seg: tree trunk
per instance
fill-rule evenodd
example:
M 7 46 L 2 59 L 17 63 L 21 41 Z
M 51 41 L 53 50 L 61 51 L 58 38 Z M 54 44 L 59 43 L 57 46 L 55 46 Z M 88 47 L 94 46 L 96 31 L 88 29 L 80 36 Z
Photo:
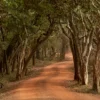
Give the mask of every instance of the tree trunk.
M 11 72 L 14 72 L 15 70 L 15 66 L 16 62 L 15 58 L 12 63 L 12 67 Z
M 23 73 L 26 71 L 27 67 L 27 66 L 29 62 L 32 57 L 32 56 L 37 49 L 44 41 L 48 39 L 48 38 L 51 34 L 52 33 L 55 26 L 55 24 L 54 21 L 50 22 L 50 25 L 46 33 L 45 32 L 45 36 L 42 40 L 40 35 L 40 38 L 38 38 L 37 43 L 34 47 L 33 45 L 34 50 L 32 50 L 32 51 L 29 55 L 25 61 L 25 64 L 23 69 Z
M 18 55 L 18 59 L 16 60 L 18 60 L 17 65 L 17 71 L 16 78 L 19 79 L 26 74 L 22 72 L 24 71 L 23 70 L 25 65 L 24 66 L 25 58 L 25 54 L 28 41 L 27 37 L 25 41 L 24 40 L 20 49 L 20 51 Z M 26 70 L 26 69 L 25 68 L 25 70 Z
M 95 65 L 93 68 L 93 90 L 97 92 L 99 92 L 100 88 L 99 84 L 100 82 L 100 80 L 97 74 L 96 67 Z
M 78 81 L 79 82 L 80 81 L 79 68 L 79 64 L 77 52 L 78 52 L 76 47 L 73 41 L 74 40 L 70 40 L 70 45 L 73 57 L 74 63 L 74 80 Z
M 3 62 L 4 68 L 6 74 L 9 74 L 9 70 L 8 66 L 7 61 L 6 51 L 4 50 Z
M 93 68 L 93 90 L 97 92 L 100 92 L 100 41 L 97 45 L 97 49 L 95 57 L 95 60 Z
M 19 57 L 17 57 L 17 71 L 16 76 L 16 80 L 20 80 L 21 77 L 19 64 Z

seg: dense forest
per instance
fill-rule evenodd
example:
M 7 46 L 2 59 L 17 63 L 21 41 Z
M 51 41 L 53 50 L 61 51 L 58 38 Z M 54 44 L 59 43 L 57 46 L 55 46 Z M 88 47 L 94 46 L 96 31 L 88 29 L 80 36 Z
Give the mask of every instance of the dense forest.
M 82 85 L 88 85 L 89 83 L 89 73 L 91 73 L 92 81 L 91 85 L 93 89 L 94 90 L 98 92 L 100 91 L 100 28 L 99 30 L 100 24 L 100 1 L 98 0 L 0 0 L 0 76 L 5 77 L 6 73 L 8 75 L 12 73 L 15 73 L 15 78 L 16 80 L 20 80 L 23 76 L 27 75 L 29 62 L 32 60 L 32 67 L 35 63 L 36 58 L 37 59 L 44 60 L 53 60 L 57 58 L 57 60 L 62 61 L 64 58 L 65 52 L 70 48 L 73 56 L 74 68 L 74 80 L 78 81 Z

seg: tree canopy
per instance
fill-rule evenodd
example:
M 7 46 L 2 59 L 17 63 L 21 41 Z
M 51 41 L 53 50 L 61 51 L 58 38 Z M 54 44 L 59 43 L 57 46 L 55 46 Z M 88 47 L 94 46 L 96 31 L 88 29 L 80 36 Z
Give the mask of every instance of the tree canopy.
M 39 52 L 46 51 L 47 47 L 48 49 L 48 56 L 49 52 L 55 54 L 57 48 L 60 43 L 59 41 L 57 45 L 55 44 L 57 43 L 56 41 L 58 37 L 61 42 L 62 39 L 62 47 L 61 52 L 65 52 L 63 48 L 67 48 L 65 47 L 68 43 L 69 42 L 71 50 L 73 55 L 75 74 L 74 79 L 80 82 L 85 85 L 89 84 L 88 74 L 90 63 L 91 54 L 95 55 L 94 56 L 94 60 L 92 65 L 93 71 L 93 88 L 97 90 L 98 92 L 100 80 L 99 78 L 100 76 L 99 67 L 100 57 L 99 52 L 100 54 L 100 28 L 99 30 L 100 24 L 100 1 L 98 0 L 1 0 L 0 3 L 0 73 L 4 74 L 4 73 L 8 74 L 15 69 L 17 70 L 16 73 L 16 79 L 21 79 L 19 78 L 26 74 L 27 70 L 27 66 L 31 58 L 33 58 L 34 54 L 38 54 Z M 64 54 L 60 55 L 64 57 Z

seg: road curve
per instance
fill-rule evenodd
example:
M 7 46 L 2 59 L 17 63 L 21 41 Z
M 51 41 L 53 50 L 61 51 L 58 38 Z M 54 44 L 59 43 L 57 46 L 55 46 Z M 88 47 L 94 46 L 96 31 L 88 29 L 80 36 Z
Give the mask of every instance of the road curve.
M 71 90 L 68 86 L 73 80 L 73 72 L 72 70 L 73 64 L 72 60 L 68 60 L 70 61 L 66 61 L 57 63 L 44 67 L 42 72 L 39 76 L 35 78 L 31 78 L 27 80 L 21 82 L 20 86 L 17 89 L 9 91 L 9 95 L 4 97 L 5 98 L 0 99 L 1 100 L 100 100 L 100 96 L 93 95 L 91 94 L 79 93 L 72 91 Z M 68 58 L 72 58 L 70 54 L 67 55 L 65 55 L 70 57 Z M 66 87 L 65 85 L 66 83 Z

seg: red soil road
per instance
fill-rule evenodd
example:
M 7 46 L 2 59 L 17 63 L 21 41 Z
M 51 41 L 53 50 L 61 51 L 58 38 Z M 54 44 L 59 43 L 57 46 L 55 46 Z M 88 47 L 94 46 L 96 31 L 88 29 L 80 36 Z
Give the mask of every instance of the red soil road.
M 17 89 L 10 91 L 9 90 L 9 95 L 1 99 L 0 100 L 100 100 L 100 96 L 91 94 L 79 93 L 73 91 L 69 88 L 68 87 L 67 85 L 71 84 L 69 82 L 69 81 L 73 81 L 73 72 L 71 70 L 72 66 L 73 68 L 73 64 L 72 60 L 69 61 L 61 62 L 50 65 L 43 68 L 43 71 L 38 77 L 29 79 L 21 82 L 21 83 L 18 89 Z M 72 58 L 71 54 L 67 54 L 66 56 L 68 56 L 71 60 Z M 64 85 L 62 85 L 66 83 L 67 89 Z

